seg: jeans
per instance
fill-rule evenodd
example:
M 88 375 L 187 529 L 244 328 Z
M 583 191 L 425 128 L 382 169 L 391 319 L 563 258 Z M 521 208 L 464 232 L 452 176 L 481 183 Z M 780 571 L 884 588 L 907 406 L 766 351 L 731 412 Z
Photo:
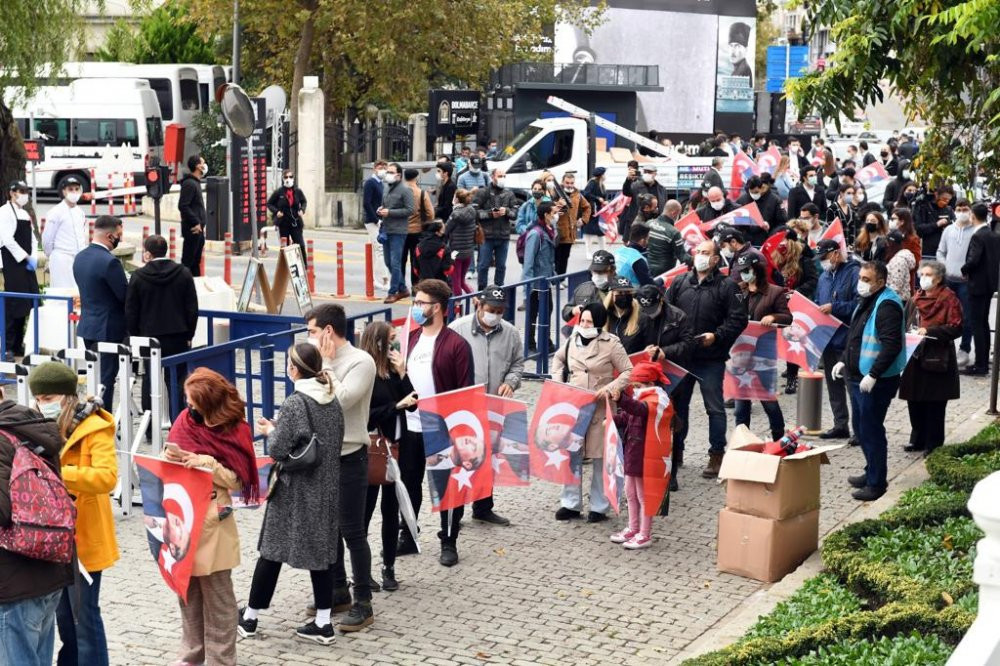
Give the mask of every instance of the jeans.
M 833 428 L 839 430 L 849 430 L 849 413 L 847 403 L 847 392 L 844 378 L 834 379 L 831 375 L 832 369 L 839 360 L 843 350 L 837 349 L 832 349 L 828 346 L 822 353 L 822 360 L 824 368 L 825 381 L 833 418 Z
M 785 423 L 779 402 L 775 400 L 773 401 L 760 401 L 768 420 L 772 437 L 776 440 L 781 438 L 784 432 Z M 734 416 L 736 425 L 745 425 L 749 427 L 751 419 L 751 400 L 736 400 Z
M 592 467 L 592 473 L 589 493 L 590 505 L 590 511 L 603 514 L 607 513 L 610 508 L 610 504 L 604 492 L 603 475 L 603 461 L 600 457 L 590 460 Z M 561 507 L 577 511 L 582 511 L 583 503 L 582 495 L 583 477 L 583 471 L 581 468 L 580 483 L 564 485 L 561 497 Z
M 58 590 L 44 595 L 9 603 L 0 604 L 0 666 L 51 666 L 53 659 L 55 631 L 55 613 L 63 590 Z
M 974 370 L 984 373 L 988 371 L 989 365 L 990 339 L 989 311 L 992 294 L 982 295 L 970 295 L 970 317 L 973 330 L 973 340 L 975 348 L 975 357 Z
M 495 256 L 495 274 L 493 284 L 500 286 L 504 285 L 509 238 L 493 239 L 487 238 L 479 248 L 478 263 L 478 290 L 482 291 L 489 285 L 488 276 L 490 265 Z
M 691 361 L 688 365 L 689 374 L 681 381 L 671 395 L 675 408 L 675 414 L 680 420 L 680 426 L 674 437 L 674 448 L 683 452 L 688 431 L 688 423 L 689 409 L 695 382 L 699 383 L 702 397 L 709 420 L 709 453 L 722 455 L 725 451 L 726 443 L 726 418 L 722 387 L 725 367 L 725 362 L 720 360 Z
M 401 292 L 406 288 L 402 265 L 402 260 L 407 234 L 388 234 L 388 240 L 386 247 L 385 263 L 390 272 L 390 285 L 388 291 L 389 295 L 395 294 Z
M 99 597 L 101 581 L 101 572 L 90 572 L 93 582 L 90 586 L 80 577 L 77 584 L 63 589 L 56 612 L 57 627 L 62 646 L 58 654 L 57 662 L 58 666 L 75 666 L 80 665 L 107 666 L 109 661 L 105 630 L 99 606 Z
M 340 537 L 338 541 L 337 562 L 332 566 L 334 578 L 333 583 L 334 588 L 347 588 L 347 583 L 344 559 L 345 541 L 350 551 L 354 586 L 354 599 L 360 601 L 371 601 L 371 554 L 367 538 L 367 530 L 365 518 L 368 482 L 368 465 L 367 448 L 363 447 L 357 451 L 341 457 L 340 498 Z
M 860 389 L 859 381 L 848 380 L 851 402 L 851 410 L 854 434 L 859 440 L 866 462 L 865 470 L 866 486 L 882 490 L 887 487 L 887 441 L 884 421 L 889 407 L 898 390 L 900 377 L 880 377 L 870 393 L 863 393 Z
M 539 317 L 541 295 L 544 294 L 548 304 L 547 317 L 544 322 L 551 322 L 553 309 L 552 294 L 546 285 L 546 290 L 532 289 L 529 296 L 528 312 L 529 340 L 529 344 L 533 343 L 537 345 L 537 341 L 535 333 L 537 321 Z M 546 331 L 551 340 L 551 332 L 546 327 Z M 555 351 L 550 348 L 549 352 Z
M 104 388 L 102 399 L 104 404 L 109 412 L 114 413 L 115 409 L 114 398 L 117 376 L 119 371 L 119 358 L 118 354 L 100 354 L 100 381 Z M 84 339 L 85 348 L 92 351 L 97 352 L 99 341 Z
M 970 315 L 970 301 L 968 289 L 968 283 L 965 281 L 947 279 L 947 285 L 957 296 L 962 306 L 963 316 L 963 322 L 960 346 L 960 350 L 967 352 L 971 351 L 971 346 L 973 331 L 973 327 Z

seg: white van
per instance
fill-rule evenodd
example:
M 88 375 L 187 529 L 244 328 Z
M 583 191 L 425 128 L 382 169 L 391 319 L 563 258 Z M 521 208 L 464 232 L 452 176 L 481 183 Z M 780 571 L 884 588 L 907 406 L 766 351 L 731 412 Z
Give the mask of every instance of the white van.
M 85 191 L 90 190 L 90 168 L 95 169 L 96 189 L 107 189 L 110 175 L 114 188 L 123 186 L 126 173 L 131 173 L 138 183 L 144 182 L 144 167 L 152 157 L 162 158 L 163 150 L 162 120 L 156 94 L 145 79 L 77 79 L 67 86 L 43 86 L 28 100 L 15 93 L 14 98 L 19 100 L 11 109 L 23 137 L 44 137 L 46 160 L 38 165 L 28 165 L 28 180 L 30 184 L 33 170 L 39 189 L 60 191 L 64 179 L 73 175 L 80 180 Z M 29 135 L 29 119 L 33 117 L 34 123 Z
M 182 67 L 194 69 L 197 73 L 198 77 L 198 90 L 200 107 L 202 111 L 209 111 L 211 103 L 215 101 L 215 91 L 222 85 L 228 82 L 226 71 L 222 66 L 218 65 L 188 64 L 183 64 Z

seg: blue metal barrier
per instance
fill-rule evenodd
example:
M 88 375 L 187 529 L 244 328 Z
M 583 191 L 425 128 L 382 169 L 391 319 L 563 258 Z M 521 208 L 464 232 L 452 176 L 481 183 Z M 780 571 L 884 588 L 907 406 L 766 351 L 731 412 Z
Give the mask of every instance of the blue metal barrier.
M 67 306 L 67 346 L 75 346 L 74 315 L 73 297 L 0 291 L 0 361 L 7 357 L 7 340 L 6 331 L 7 327 L 6 306 L 7 300 L 30 300 L 32 304 L 33 339 L 34 341 L 33 348 L 30 352 L 26 349 L 26 353 L 39 353 L 39 308 L 43 301 L 64 301 Z

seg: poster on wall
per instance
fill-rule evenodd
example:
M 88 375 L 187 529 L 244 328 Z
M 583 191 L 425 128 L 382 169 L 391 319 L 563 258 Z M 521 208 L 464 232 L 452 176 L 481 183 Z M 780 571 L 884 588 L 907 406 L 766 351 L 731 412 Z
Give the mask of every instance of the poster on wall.
M 754 18 L 720 16 L 718 22 L 718 42 L 716 80 L 716 113 L 753 113 L 754 97 L 753 91 L 755 54 L 756 22 Z

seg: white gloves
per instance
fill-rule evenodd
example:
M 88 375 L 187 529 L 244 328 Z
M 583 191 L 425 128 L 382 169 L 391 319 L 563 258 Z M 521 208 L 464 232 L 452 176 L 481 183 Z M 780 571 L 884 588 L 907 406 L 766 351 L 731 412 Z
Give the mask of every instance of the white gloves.
M 831 377 L 836 380 L 843 379 L 844 371 L 845 367 L 846 367 L 844 362 L 837 362 L 831 370 Z
M 872 375 L 867 375 L 860 380 L 859 386 L 860 390 L 865 393 L 870 393 L 874 387 L 877 380 Z

